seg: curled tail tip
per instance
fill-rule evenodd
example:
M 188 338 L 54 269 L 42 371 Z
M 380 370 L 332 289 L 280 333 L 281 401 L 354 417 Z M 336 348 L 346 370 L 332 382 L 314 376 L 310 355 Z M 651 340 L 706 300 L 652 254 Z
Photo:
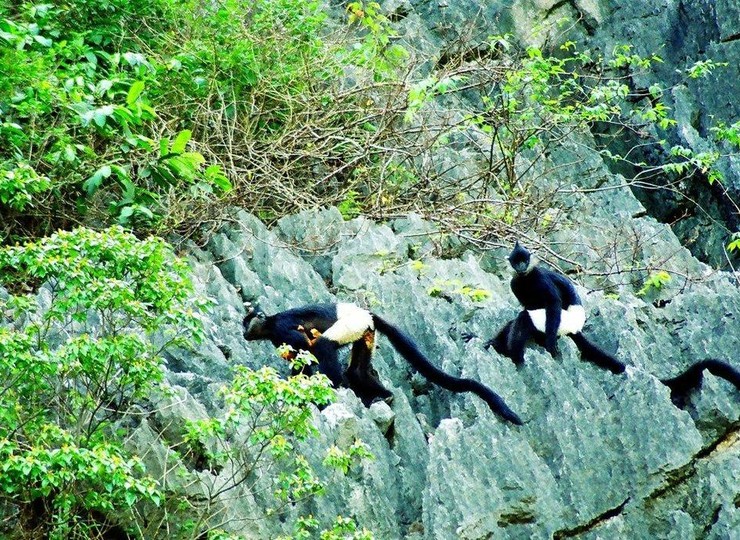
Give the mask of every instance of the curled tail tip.
M 626 365 L 616 360 L 616 364 L 611 367 L 610 371 L 615 374 L 620 374 L 625 373 L 627 369 Z
M 517 414 L 507 407 L 503 408 L 505 409 L 494 410 L 494 412 L 512 424 L 520 426 L 525 424 L 522 420 Z
M 508 407 L 500 396 L 495 396 L 495 399 L 486 399 L 486 402 L 493 413 L 515 425 L 523 425 L 524 423 L 516 413 Z
M 512 424 L 520 426 L 524 425 L 524 423 L 519 416 L 514 413 L 511 411 L 509 411 L 509 414 L 505 416 L 505 419 L 512 423 Z

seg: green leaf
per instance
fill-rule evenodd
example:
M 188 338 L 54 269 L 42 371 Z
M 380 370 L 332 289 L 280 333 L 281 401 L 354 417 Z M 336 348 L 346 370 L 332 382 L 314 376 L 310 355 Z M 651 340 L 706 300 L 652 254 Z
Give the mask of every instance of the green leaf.
M 34 40 L 43 46 L 47 47 L 51 47 L 53 43 L 51 39 L 47 38 L 44 37 L 40 35 L 36 35 L 35 37 L 34 35 Z
M 0 39 L 6 40 L 7 42 L 11 43 L 14 41 L 18 40 L 18 36 L 14 34 L 10 33 L 0 30 Z
M 136 210 L 140 213 L 147 217 L 147 218 L 152 219 L 154 216 L 153 212 L 147 207 L 142 205 L 137 205 Z
M 75 161 L 77 155 L 75 147 L 71 145 L 65 145 L 63 152 L 64 158 L 66 161 L 71 162 Z
M 127 170 L 123 167 L 119 165 L 111 165 L 111 169 L 113 173 L 115 173 L 117 177 L 121 180 L 127 180 L 129 179 L 129 175 Z
M 97 109 L 93 112 L 93 122 L 100 127 L 104 126 L 108 117 L 112 115 L 114 111 L 114 107 L 110 105 L 106 105 Z
M 126 101 L 128 106 L 130 107 L 134 105 L 143 91 L 145 87 L 145 83 L 142 81 L 135 81 L 131 86 L 127 95 Z
M 83 187 L 88 195 L 92 195 L 99 187 L 104 179 L 108 178 L 111 174 L 111 168 L 109 165 L 105 165 L 100 168 L 90 177 L 83 183 Z
M 159 157 L 161 158 L 165 156 L 170 152 L 168 151 L 169 145 L 169 139 L 165 137 L 161 139 L 160 139 L 159 143 L 160 149 L 160 155 Z
M 233 188 L 227 176 L 223 172 L 220 166 L 214 164 L 206 168 L 205 173 L 205 178 L 212 184 L 224 192 L 229 192 Z
M 121 209 L 118 219 L 119 223 L 123 225 L 128 223 L 129 219 L 133 214 L 134 210 L 133 206 L 126 206 Z
M 177 136 L 171 146 L 170 151 L 172 153 L 180 154 L 184 152 L 187 144 L 191 138 L 192 132 L 189 130 L 182 130 Z

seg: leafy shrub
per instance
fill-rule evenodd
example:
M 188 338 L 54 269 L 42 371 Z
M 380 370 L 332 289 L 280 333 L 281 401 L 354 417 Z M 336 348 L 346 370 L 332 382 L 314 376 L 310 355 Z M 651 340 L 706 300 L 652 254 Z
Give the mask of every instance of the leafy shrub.
M 167 19 L 155 17 L 171 4 L 167 1 L 143 2 L 116 0 L 97 2 L 78 0 L 70 3 L 21 4 L 10 18 L 0 10 L 0 69 L 7 74 L 0 83 L 0 169 L 3 173 L 4 196 L 0 198 L 0 211 L 7 221 L 22 220 L 17 211 L 25 210 L 35 192 L 51 190 L 54 197 L 41 207 L 37 203 L 31 215 L 52 213 L 52 222 L 32 223 L 42 234 L 74 214 L 109 214 L 124 225 L 153 226 L 167 210 L 161 206 L 162 194 L 179 185 L 199 187 L 196 195 L 227 192 L 232 186 L 216 164 L 204 168 L 205 159 L 200 153 L 184 151 L 190 135 L 188 131 L 175 132 L 176 148 L 170 148 L 168 136 L 161 136 L 160 119 L 147 96 L 148 87 L 156 85 L 158 68 L 141 50 L 141 39 L 153 38 L 151 33 L 135 32 L 131 25 L 134 20 L 137 31 L 144 20 L 162 21 Z M 23 183 L 22 171 L 36 171 L 34 184 Z M 112 37 L 123 33 L 128 38 L 114 41 Z M 86 20 L 89 26 L 80 28 L 79 20 Z
M 42 178 L 51 179 L 48 195 L 20 215 L 16 204 L 0 208 L 9 235 L 19 237 L 48 232 L 70 221 L 120 224 L 146 230 L 185 230 L 218 211 L 219 200 L 235 188 L 231 196 L 259 215 L 279 215 L 320 198 L 336 204 L 341 200 L 328 182 L 316 182 L 316 176 L 342 178 L 383 150 L 365 142 L 385 136 L 374 128 L 375 113 L 366 114 L 375 80 L 390 80 L 405 57 L 401 47 L 389 42 L 393 31 L 375 3 L 353 3 L 346 17 L 357 31 L 333 42 L 320 1 L 292 0 L 230 0 L 218 3 L 126 0 L 75 0 L 35 5 L 28 3 L 0 10 L 0 68 L 6 75 L 0 83 L 0 170 L 14 171 L 22 159 Z M 339 87 L 346 70 L 354 70 L 357 88 L 350 93 Z M 12 185 L 13 193 L 24 194 L 24 186 Z M 189 149 L 174 144 L 184 140 Z
M 133 506 L 144 500 L 157 506 L 162 498 L 158 487 L 138 459 L 127 454 L 114 434 L 114 424 L 125 418 L 162 382 L 162 358 L 146 335 L 160 331 L 166 343 L 182 343 L 200 337 L 199 321 L 193 314 L 192 287 L 188 279 L 188 269 L 163 241 L 151 238 L 141 241 L 117 227 L 98 233 L 81 227 L 24 245 L 0 249 L 0 270 L 4 285 L 16 293 L 3 300 L 3 313 L 17 322 L 0 328 L 0 370 L 4 375 L 0 391 L 0 505 L 19 510 L 19 527 L 58 539 L 101 535 L 113 527 L 106 516 L 125 522 L 133 518 Z M 38 290 L 46 309 L 41 309 L 33 295 Z
M 671 275 L 667 272 L 662 270 L 650 274 L 640 289 L 636 294 L 639 296 L 647 296 L 652 293 L 657 294 L 663 289 L 663 287 L 671 281 Z
M 260 476 L 260 490 L 268 486 L 274 498 L 270 514 L 324 491 L 325 485 L 297 449 L 297 444 L 316 435 L 311 405 L 325 406 L 335 395 L 327 378 L 299 376 L 282 379 L 272 367 L 255 371 L 236 366 L 233 382 L 223 388 L 224 415 L 186 424 L 179 443 L 172 447 L 181 457 L 178 474 L 189 479 L 185 491 L 178 482 L 152 477 L 140 459 L 127 453 L 123 442 L 154 394 L 169 391 L 163 380 L 162 349 L 174 344 L 187 345 L 200 340 L 202 332 L 197 312 L 206 306 L 195 298 L 187 267 L 160 238 L 139 239 L 117 226 L 100 232 L 79 228 L 23 245 L 0 249 L 0 274 L 11 293 L 0 303 L 0 311 L 9 323 L 0 327 L 0 370 L 4 375 L 0 388 L 0 513 L 19 514 L 16 520 L 3 516 L 0 534 L 8 532 L 60 539 L 97 537 L 130 531 L 138 537 L 157 537 L 167 531 L 167 538 L 227 537 L 219 506 Z M 330 448 L 325 465 L 346 473 L 351 463 L 370 457 L 365 446 L 358 442 L 348 449 Z M 202 495 L 194 488 L 204 482 L 203 468 L 216 474 L 227 469 L 217 488 L 204 484 Z M 299 353 L 296 366 L 316 360 Z
M 255 370 L 239 365 L 234 370 L 234 380 L 219 391 L 225 404 L 223 416 L 188 422 L 182 443 L 175 447 L 184 463 L 198 464 L 180 471 L 188 490 L 169 487 L 165 494 L 170 506 L 155 520 L 156 512 L 148 514 L 149 522 L 161 528 L 160 523 L 167 523 L 168 534 L 175 537 L 197 537 L 206 532 L 218 539 L 227 525 L 221 515 L 221 505 L 228 506 L 231 499 L 247 491 L 259 496 L 266 506 L 266 517 L 274 519 L 285 510 L 324 493 L 328 486 L 300 452 L 300 445 L 318 434 L 313 422 L 313 406 L 324 406 L 334 400 L 334 392 L 328 379 L 322 375 L 313 376 L 297 375 L 283 379 L 273 368 L 265 367 Z M 323 465 L 347 475 L 351 465 L 373 457 L 362 441 L 355 441 L 348 449 L 332 446 L 328 449 Z M 315 537 L 320 522 L 309 517 L 302 517 L 296 520 L 294 538 Z M 339 532 L 354 533 L 358 531 L 354 522 L 341 517 L 321 535 L 336 531 L 336 535 L 325 538 L 345 538 Z M 197 473 L 204 468 L 215 474 L 224 472 L 215 490 L 208 479 Z M 307 353 L 299 353 L 293 368 L 317 361 Z M 197 486 L 203 488 L 203 496 L 192 497 Z M 367 530 L 358 539 L 373 538 Z M 154 535 L 154 529 L 146 531 L 146 535 Z

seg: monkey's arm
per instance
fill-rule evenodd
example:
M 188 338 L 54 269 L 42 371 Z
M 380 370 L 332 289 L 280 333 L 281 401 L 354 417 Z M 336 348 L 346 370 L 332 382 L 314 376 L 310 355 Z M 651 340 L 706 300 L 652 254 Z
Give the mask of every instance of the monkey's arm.
M 572 305 L 576 305 L 581 304 L 581 300 L 571 280 L 567 277 L 553 271 L 548 271 L 547 275 L 555 285 L 562 300 L 562 305 L 566 308 Z
M 270 337 L 270 341 L 276 346 L 279 346 L 285 344 L 290 346 L 297 352 L 301 350 L 310 350 L 311 344 L 305 330 L 301 325 L 295 325 L 291 328 L 290 324 L 281 325 L 278 326 Z

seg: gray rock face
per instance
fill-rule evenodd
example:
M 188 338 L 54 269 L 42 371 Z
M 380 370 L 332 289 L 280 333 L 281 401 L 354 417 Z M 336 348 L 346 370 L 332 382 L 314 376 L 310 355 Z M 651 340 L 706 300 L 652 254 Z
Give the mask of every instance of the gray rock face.
M 337 402 L 314 415 L 320 438 L 300 449 L 317 466 L 330 444 L 346 445 L 359 437 L 376 457 L 353 466 L 348 476 L 331 475 L 328 493 L 312 501 L 307 509 L 327 525 L 336 514 L 350 515 L 380 538 L 513 538 L 698 537 L 725 538 L 740 525 L 737 506 L 740 466 L 740 393 L 723 380 L 707 375 L 702 391 L 693 395 L 685 411 L 674 406 L 659 379 L 673 376 L 698 359 L 717 356 L 736 363 L 740 342 L 740 290 L 726 275 L 707 276 L 706 267 L 679 248 L 671 261 L 688 275 L 683 287 L 666 291 L 670 299 L 661 309 L 636 297 L 628 286 L 614 285 L 619 297 L 588 293 L 579 283 L 590 317 L 585 332 L 632 367 L 618 377 L 580 360 L 576 346 L 561 338 L 561 358 L 553 358 L 537 346 L 529 349 L 521 369 L 481 345 L 520 309 L 509 289 L 505 266 L 483 265 L 480 252 L 449 260 L 422 255 L 416 264 L 408 253 L 424 253 L 423 244 L 435 235 L 433 226 L 412 216 L 390 226 L 360 219 L 345 222 L 334 208 L 285 218 L 271 231 L 242 211 L 236 215 L 240 223 L 215 235 L 205 251 L 193 253 L 193 269 L 198 288 L 215 301 L 208 318 L 209 337 L 196 353 L 173 353 L 179 372 L 169 373 L 185 406 L 169 408 L 168 423 L 184 410 L 197 417 L 205 410 L 219 410 L 213 389 L 226 377 L 229 364 L 283 366 L 270 345 L 241 339 L 242 300 L 258 301 L 268 313 L 311 302 L 352 301 L 368 307 L 409 332 L 432 361 L 451 374 L 478 379 L 498 392 L 526 423 L 520 428 L 501 421 L 477 396 L 452 394 L 416 376 L 382 336 L 373 362 L 384 382 L 395 393 L 392 407 L 378 403 L 367 410 L 350 390 L 339 390 Z M 619 219 L 640 206 L 624 187 L 610 209 L 602 209 L 598 191 L 581 202 L 595 214 L 581 223 L 582 233 Z M 290 531 L 291 520 L 307 507 L 286 509 L 285 520 L 261 519 L 258 527 L 234 530 L 251 538 L 270 538 Z M 258 515 L 263 501 L 246 493 L 243 499 L 227 503 L 230 512 Z M 646 224 L 660 231 L 651 249 L 662 252 L 676 248 L 677 240 L 663 225 Z M 462 286 L 488 291 L 488 296 L 475 302 Z M 203 406 L 185 405 L 193 398 Z M 475 335 L 466 343 L 463 332 Z

